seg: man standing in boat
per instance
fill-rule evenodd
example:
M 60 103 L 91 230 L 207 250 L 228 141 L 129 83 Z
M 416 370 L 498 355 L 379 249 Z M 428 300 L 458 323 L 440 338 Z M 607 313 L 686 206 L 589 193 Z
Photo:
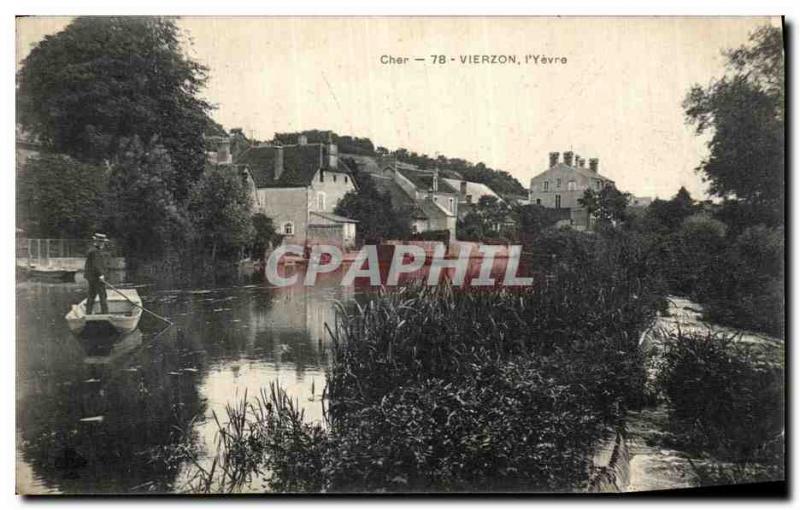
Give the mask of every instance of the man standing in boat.
M 107 298 L 105 283 L 106 261 L 106 255 L 104 251 L 105 245 L 108 240 L 105 234 L 95 233 L 92 238 L 93 246 L 88 251 L 84 269 L 84 276 L 88 283 L 88 294 L 86 304 L 86 315 L 91 314 L 94 302 L 96 296 L 99 296 L 102 315 L 108 313 Z

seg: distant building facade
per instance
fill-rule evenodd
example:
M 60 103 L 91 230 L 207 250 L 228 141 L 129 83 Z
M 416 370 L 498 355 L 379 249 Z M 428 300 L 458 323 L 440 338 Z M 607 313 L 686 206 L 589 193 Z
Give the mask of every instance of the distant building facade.
M 366 170 L 380 192 L 387 194 L 391 199 L 394 207 L 407 210 L 412 218 L 411 228 L 415 234 L 429 231 L 448 231 L 450 239 L 455 239 L 459 202 L 459 192 L 442 178 L 438 169 L 423 170 L 410 165 L 398 163 L 392 158 L 384 158 L 373 168 Z
M 447 183 L 452 189 L 458 190 L 457 216 L 459 220 L 463 220 L 468 213 L 473 210 L 476 204 L 484 197 L 492 197 L 502 202 L 506 201 L 486 184 L 469 181 L 463 179 L 445 178 L 442 180 Z
M 563 152 L 563 160 L 559 152 L 551 152 L 549 156 L 549 164 L 548 168 L 531 179 L 530 186 L 530 203 L 550 208 L 569 210 L 569 224 L 578 229 L 585 229 L 591 226 L 591 219 L 586 209 L 581 206 L 579 202 L 586 190 L 590 189 L 599 192 L 605 187 L 616 186 L 613 180 L 599 173 L 599 159 L 595 158 L 589 159 L 586 166 L 586 160 L 570 151 Z
M 334 210 L 345 194 L 356 189 L 351 173 L 347 167 L 339 164 L 337 146 L 333 143 L 309 143 L 302 134 L 295 145 L 258 145 L 245 150 L 235 159 L 235 164 L 251 188 L 255 209 L 272 219 L 278 232 L 284 237 L 284 243 L 308 246 L 316 244 L 335 244 L 346 250 L 355 246 L 356 228 L 357 221 L 334 214 Z M 224 155 L 229 153 L 222 149 L 217 152 Z

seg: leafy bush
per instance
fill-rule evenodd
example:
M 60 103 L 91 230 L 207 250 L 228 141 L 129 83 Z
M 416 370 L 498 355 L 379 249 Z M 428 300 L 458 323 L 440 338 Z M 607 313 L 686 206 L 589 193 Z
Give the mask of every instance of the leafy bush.
M 45 154 L 30 159 L 18 177 L 17 210 L 18 224 L 32 237 L 73 238 L 86 238 L 101 228 L 109 174 L 103 166 L 82 163 L 67 156 Z
M 664 353 L 657 384 L 672 406 L 671 425 L 681 445 L 698 454 L 708 453 L 718 459 L 739 464 L 765 464 L 773 466 L 772 473 L 783 466 L 783 399 L 784 377 L 783 369 L 762 356 L 752 347 L 737 341 L 735 337 L 717 334 L 689 335 L 677 332 L 666 339 Z
M 427 231 L 405 235 L 403 238 L 408 240 L 427 241 L 433 241 L 448 242 L 450 238 L 450 230 L 430 230 Z
M 327 386 L 326 427 L 302 423 L 296 411 L 287 410 L 285 393 L 270 397 L 257 407 L 267 411 L 249 414 L 249 427 L 235 426 L 237 439 L 224 447 L 224 473 L 244 471 L 262 475 L 273 491 L 423 491 L 568 490 L 581 488 L 586 481 L 591 449 L 606 428 L 619 425 L 627 409 L 641 405 L 646 374 L 638 338 L 654 317 L 658 297 L 635 257 L 639 255 L 625 239 L 599 243 L 591 236 L 582 235 L 588 264 L 553 267 L 547 278 L 528 290 L 489 290 L 477 294 L 448 287 L 414 287 L 385 292 L 353 310 L 342 309 L 335 328 Z M 236 451 L 250 451 L 260 462 L 254 470 L 250 455 L 231 455 Z
M 705 306 L 706 316 L 715 322 L 741 328 L 762 331 L 782 338 L 784 334 L 785 311 L 784 262 L 784 228 L 771 229 L 760 225 L 745 229 L 726 250 L 724 261 L 716 267 L 709 267 L 698 286 L 697 297 Z

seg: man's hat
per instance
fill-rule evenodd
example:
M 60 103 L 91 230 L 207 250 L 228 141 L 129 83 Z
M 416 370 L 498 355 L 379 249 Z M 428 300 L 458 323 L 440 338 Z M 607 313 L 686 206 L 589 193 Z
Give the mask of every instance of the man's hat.
M 106 235 L 101 233 L 95 233 L 92 237 L 93 242 L 94 241 L 99 241 L 106 242 L 109 240 L 108 239 Z

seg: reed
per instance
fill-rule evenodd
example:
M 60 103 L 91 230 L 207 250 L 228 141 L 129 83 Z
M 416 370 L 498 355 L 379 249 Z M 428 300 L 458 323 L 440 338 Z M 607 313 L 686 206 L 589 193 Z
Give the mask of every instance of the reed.
M 652 322 L 661 299 L 654 284 L 634 261 L 637 252 L 623 242 L 601 244 L 586 235 L 572 240 L 582 252 L 580 263 L 556 264 L 537 276 L 537 285 L 528 289 L 497 289 L 474 293 L 447 286 L 417 286 L 381 291 L 366 303 L 338 309 L 336 324 L 328 325 L 332 340 L 324 403 L 328 401 L 323 425 L 307 423 L 298 405 L 274 385 L 249 404 L 230 409 L 227 423 L 221 423 L 221 462 L 227 491 L 245 485 L 248 477 L 259 477 L 269 490 L 286 492 L 479 491 L 526 491 L 581 490 L 586 485 L 591 449 L 607 428 L 618 425 L 626 410 L 643 402 L 645 370 L 638 340 Z

